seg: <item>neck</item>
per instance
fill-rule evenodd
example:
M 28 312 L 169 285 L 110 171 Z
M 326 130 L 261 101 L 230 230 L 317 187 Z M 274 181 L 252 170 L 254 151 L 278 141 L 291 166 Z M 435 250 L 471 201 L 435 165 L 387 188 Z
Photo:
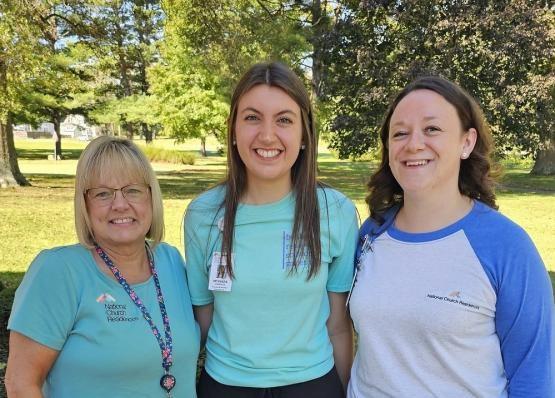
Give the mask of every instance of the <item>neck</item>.
M 405 193 L 403 206 L 396 217 L 395 224 L 397 228 L 406 232 L 411 232 L 418 233 L 435 231 L 441 229 L 450 225 L 464 217 L 472 209 L 472 200 L 468 197 L 461 194 L 458 191 L 454 194 L 443 197 L 415 197 Z
M 144 243 L 140 245 L 117 247 L 112 247 L 108 245 L 103 245 L 100 241 L 98 244 L 124 276 L 128 283 L 139 283 L 147 280 L 150 276 L 150 267 L 148 263 L 148 259 Z M 93 248 L 94 258 L 102 271 L 115 278 L 112 273 L 103 260 Z
M 246 192 L 242 195 L 241 202 L 247 204 L 259 205 L 271 203 L 278 201 L 287 195 L 292 189 L 292 184 L 289 177 L 286 179 L 278 182 L 274 181 L 269 182 L 259 181 L 255 183 L 248 182 Z

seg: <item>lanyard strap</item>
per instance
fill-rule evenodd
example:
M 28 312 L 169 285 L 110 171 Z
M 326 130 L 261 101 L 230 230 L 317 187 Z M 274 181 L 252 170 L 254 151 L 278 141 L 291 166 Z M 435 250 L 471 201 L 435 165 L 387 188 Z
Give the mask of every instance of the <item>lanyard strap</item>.
M 167 374 L 173 363 L 172 352 L 172 339 L 169 318 L 167 314 L 163 296 L 154 262 L 153 256 L 147 243 L 145 244 L 151 273 L 153 277 L 156 289 L 158 302 L 163 322 L 165 339 L 163 339 L 158 329 L 152 320 L 152 318 L 142 301 L 125 279 L 119 270 L 100 246 L 95 243 L 95 248 L 97 253 L 111 271 L 116 279 L 127 293 L 130 298 L 139 309 L 150 327 L 160 347 L 162 358 L 162 366 Z

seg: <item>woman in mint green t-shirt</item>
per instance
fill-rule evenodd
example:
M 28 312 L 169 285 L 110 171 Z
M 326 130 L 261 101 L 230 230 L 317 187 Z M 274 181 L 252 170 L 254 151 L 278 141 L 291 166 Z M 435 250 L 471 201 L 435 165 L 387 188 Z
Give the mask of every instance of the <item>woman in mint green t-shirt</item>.
M 196 398 L 195 386 L 196 364 L 200 342 L 199 326 L 194 321 L 182 257 L 175 248 L 160 242 L 164 232 L 162 203 L 160 189 L 154 173 L 147 159 L 131 141 L 104 136 L 93 140 L 83 152 L 77 166 L 75 196 L 75 221 L 79 243 L 43 251 L 35 258 L 16 293 L 9 322 L 10 342 L 6 381 L 8 397 L 96 398 L 101 397 L 135 398 L 140 397 L 166 397 L 170 391 L 175 397 Z
M 292 71 L 280 63 L 256 64 L 241 78 L 233 94 L 228 122 L 228 173 L 225 181 L 192 201 L 187 210 L 185 220 L 185 246 L 188 280 L 196 316 L 206 343 L 206 362 L 198 387 L 199 398 L 225 397 L 230 398 L 277 396 L 288 398 L 315 396 L 322 398 L 343 398 L 352 360 L 352 329 L 345 310 L 346 294 L 351 284 L 358 223 L 354 204 L 342 194 L 317 182 L 317 142 L 312 109 L 306 87 Z

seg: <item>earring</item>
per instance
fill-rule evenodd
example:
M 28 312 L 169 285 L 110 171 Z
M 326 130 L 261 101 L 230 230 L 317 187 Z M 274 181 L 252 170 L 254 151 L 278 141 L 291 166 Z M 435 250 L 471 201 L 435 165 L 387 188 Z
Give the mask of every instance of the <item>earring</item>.
M 303 143 L 301 146 L 301 150 L 304 150 L 306 147 Z
M 462 159 L 466 159 L 468 156 L 469 155 L 465 152 L 463 152 L 462 155 Z
M 233 140 L 232 143 L 233 146 L 237 145 L 236 144 L 236 140 Z

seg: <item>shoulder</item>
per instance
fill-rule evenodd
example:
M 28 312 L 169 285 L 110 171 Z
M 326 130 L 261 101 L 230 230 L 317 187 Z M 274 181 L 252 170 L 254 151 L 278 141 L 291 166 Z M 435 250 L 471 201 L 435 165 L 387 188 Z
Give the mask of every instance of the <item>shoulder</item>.
M 192 200 L 188 207 L 187 206 L 187 211 L 216 211 L 221 205 L 224 199 L 226 191 L 226 188 L 224 184 L 220 184 L 215 187 L 208 190 L 202 193 Z
M 356 213 L 356 208 L 353 202 L 345 195 L 341 192 L 332 188 L 328 187 L 319 187 L 317 190 L 318 199 L 320 208 L 324 210 L 327 209 L 331 213 L 337 212 L 350 213 Z
M 88 249 L 79 244 L 72 245 L 62 246 L 43 250 L 33 259 L 32 267 L 37 267 L 39 268 L 46 267 L 50 270 L 63 270 L 74 267 L 75 264 L 87 258 L 90 254 Z
M 520 250 L 524 247 L 534 247 L 531 239 L 525 230 L 519 225 L 498 211 L 479 201 L 475 201 L 475 205 L 471 213 L 473 213 L 464 229 L 469 239 L 482 242 L 493 248 L 498 246 L 504 250 Z
M 537 249 L 532 240 L 523 228 L 507 217 L 495 210 L 480 202 L 476 201 L 471 216 L 462 228 L 472 248 L 497 291 L 502 285 L 513 286 L 532 279 L 542 283 L 547 280 L 545 267 Z

